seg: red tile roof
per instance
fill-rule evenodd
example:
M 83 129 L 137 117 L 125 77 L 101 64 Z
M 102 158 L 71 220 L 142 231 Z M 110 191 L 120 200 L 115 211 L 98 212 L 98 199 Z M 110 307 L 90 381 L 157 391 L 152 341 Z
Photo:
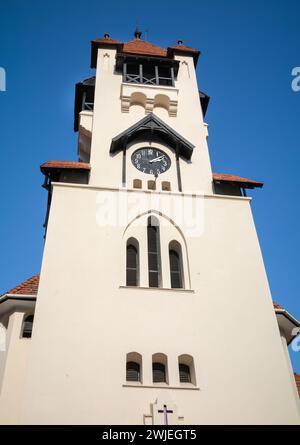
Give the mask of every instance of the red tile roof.
M 22 294 L 23 295 L 36 295 L 38 290 L 39 280 L 40 276 L 39 273 L 20 284 L 6 292 L 6 294 L 14 294 L 18 295 Z
M 186 46 L 182 43 L 177 43 L 179 44 L 168 47 L 167 52 L 168 57 L 173 58 L 175 52 L 178 53 L 182 52 L 184 54 L 188 54 L 192 56 L 193 56 L 195 65 L 196 67 L 198 59 L 200 55 L 200 51 L 196 49 Z
M 186 52 L 198 53 L 199 51 L 196 49 L 189 47 L 188 47 L 183 44 L 178 44 L 176 45 L 170 46 L 168 49 L 179 51 Z
M 113 45 L 117 44 L 121 44 L 122 42 L 119 41 L 111 38 L 109 37 L 104 37 L 102 38 L 98 38 L 93 40 L 93 42 L 101 44 L 101 43 L 106 44 L 113 44 Z
M 48 161 L 44 163 L 40 166 L 41 170 L 54 169 L 67 169 L 86 170 L 90 170 L 90 164 L 81 162 L 64 161 L 52 160 L 53 161 Z
M 147 41 L 137 38 L 128 42 L 122 42 L 113 39 L 108 36 L 108 37 L 99 38 L 92 41 L 92 48 L 91 67 L 95 69 L 97 62 L 97 49 L 106 45 L 109 46 L 116 45 L 118 53 L 121 53 L 145 56 L 150 56 L 166 58 L 174 58 L 174 52 L 180 52 L 190 54 L 193 58 L 196 66 L 200 52 L 197 50 L 182 44 L 171 46 L 166 49 L 162 48 Z
M 273 301 L 273 305 L 275 309 L 283 309 L 283 307 L 278 304 L 274 302 Z
M 239 176 L 227 174 L 219 173 L 213 173 L 213 180 L 215 181 L 227 183 L 237 183 L 245 187 L 262 187 L 263 183 L 245 178 Z
M 124 43 L 120 52 L 132 54 L 145 55 L 163 57 L 167 57 L 167 50 L 164 49 L 149 42 L 142 40 L 138 39 L 137 39 Z
M 295 379 L 298 392 L 300 398 L 300 374 L 294 373 L 294 375 Z

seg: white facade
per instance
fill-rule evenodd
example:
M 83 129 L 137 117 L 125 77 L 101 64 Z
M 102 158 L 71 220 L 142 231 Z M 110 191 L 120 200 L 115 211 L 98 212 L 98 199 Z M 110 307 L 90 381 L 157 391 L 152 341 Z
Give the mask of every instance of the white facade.
M 20 339 L 20 333 L 24 310 L 12 313 L 5 323 L 10 344 L 0 365 L 1 392 L 0 399 L 0 424 L 163 424 L 165 420 L 162 410 L 167 405 L 169 424 L 299 424 L 300 410 L 286 346 L 279 331 L 248 197 L 214 194 L 207 142 L 207 126 L 203 120 L 193 59 L 188 53 L 174 56 L 180 65 L 174 88 L 122 83 L 122 75 L 115 73 L 116 48 L 110 46 L 98 48 L 94 111 L 81 111 L 78 149 L 82 160 L 90 160 L 91 170 L 89 184 L 52 182 L 52 198 L 32 335 L 32 339 Z M 123 153 L 110 154 L 111 140 L 149 114 L 153 113 L 194 146 L 191 160 L 179 159 L 182 192 L 180 190 L 174 148 L 161 141 L 135 140 L 127 144 L 125 160 Z M 154 178 L 140 172 L 132 165 L 131 156 L 136 149 L 147 146 L 162 149 L 171 159 L 171 168 L 156 179 L 156 190 L 148 190 L 148 181 Z M 159 220 L 161 273 L 160 288 L 149 287 L 148 267 L 147 221 L 152 214 Z M 126 243 L 133 237 L 139 244 L 139 286 L 126 286 Z M 170 278 L 169 245 L 175 241 L 181 245 L 183 288 L 172 289 Z M 139 382 L 126 382 L 126 357 L 139 358 L 141 375 Z M 152 360 L 165 363 L 166 383 L 153 383 Z M 190 367 L 191 383 L 179 382 L 178 358 Z M 142 189 L 133 188 L 134 179 L 142 180 Z M 162 181 L 170 182 L 170 191 L 162 191 Z M 194 210 L 194 224 L 190 225 L 189 208 Z

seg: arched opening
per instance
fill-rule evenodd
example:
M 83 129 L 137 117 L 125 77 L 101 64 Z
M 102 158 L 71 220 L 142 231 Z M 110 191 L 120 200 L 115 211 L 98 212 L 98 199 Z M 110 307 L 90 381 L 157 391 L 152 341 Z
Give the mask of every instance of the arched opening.
M 151 215 L 148 219 L 147 233 L 148 247 L 148 267 L 149 283 L 149 287 L 161 287 L 161 265 L 160 244 L 159 223 L 157 218 Z
M 179 375 L 179 379 L 181 384 L 191 384 L 196 385 L 196 379 L 195 372 L 194 361 L 192 356 L 188 354 L 183 354 L 178 357 Z
M 138 92 L 136 92 L 132 94 L 130 100 L 130 106 L 138 105 L 144 107 L 145 107 L 146 101 L 146 95 L 142 93 Z
M 176 241 L 172 241 L 169 245 L 169 254 L 170 272 L 171 288 L 183 288 L 184 286 L 183 268 L 182 259 L 182 251 L 180 243 Z
M 28 315 L 24 317 L 24 318 L 22 330 L 22 337 L 25 338 L 31 338 L 32 334 L 33 324 L 34 316 L 32 315 Z
M 190 367 L 188 365 L 181 363 L 179 363 L 179 368 L 180 382 L 183 383 L 191 383 Z
M 131 238 L 127 241 L 126 252 L 126 286 L 139 286 L 139 246 L 138 242 L 135 238 Z
M 142 355 L 136 352 L 132 352 L 127 354 L 126 361 L 126 381 L 129 382 L 142 382 Z
M 168 383 L 168 375 L 167 360 L 167 356 L 161 353 L 157 353 L 152 355 L 152 365 L 153 383 Z

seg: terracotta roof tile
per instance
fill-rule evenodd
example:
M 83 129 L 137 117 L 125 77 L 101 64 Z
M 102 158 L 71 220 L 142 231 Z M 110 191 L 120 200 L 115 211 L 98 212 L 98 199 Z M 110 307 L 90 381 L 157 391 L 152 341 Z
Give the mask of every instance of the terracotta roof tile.
M 53 161 L 48 161 L 42 164 L 40 167 L 42 171 L 48 169 L 67 169 L 86 170 L 90 170 L 90 164 L 81 162 L 61 161 L 55 160 L 51 160 Z
M 93 40 L 93 42 L 101 44 L 103 43 L 104 44 L 109 44 L 107 45 L 114 44 L 119 44 L 123 43 L 115 39 L 113 39 L 109 37 L 104 37 L 102 38 L 98 38 Z
M 300 398 L 300 374 L 294 373 L 294 375 L 295 379 L 298 392 Z
M 239 176 L 227 174 L 219 173 L 213 173 L 213 179 L 214 181 L 227 182 L 233 182 L 238 183 L 242 185 L 243 184 L 254 187 L 262 187 L 263 183 L 245 178 Z
M 189 53 L 193 56 L 196 66 L 200 52 L 196 49 L 180 44 L 168 47 L 168 49 L 162 48 L 147 41 L 137 38 L 128 42 L 121 42 L 112 38 L 108 36 L 107 37 L 99 38 L 92 40 L 92 48 L 91 67 L 95 69 L 97 62 L 97 49 L 102 46 L 116 45 L 118 53 L 121 53 L 145 56 L 150 56 L 166 58 L 174 58 L 174 51 L 180 51 L 185 53 Z
M 179 44 L 171 46 L 168 49 L 176 50 L 184 52 L 199 53 L 199 50 L 189 47 L 188 47 L 183 44 Z
M 6 294 L 12 294 L 35 295 L 37 294 L 40 276 L 39 273 L 20 284 L 6 292 Z
M 198 59 L 200 55 L 200 51 L 198 50 L 187 46 L 182 43 L 177 43 L 179 44 L 168 47 L 167 52 L 168 57 L 173 58 L 175 52 L 181 52 L 184 54 L 188 54 L 192 56 L 193 56 L 195 66 L 197 65 Z
M 283 307 L 278 304 L 274 302 L 273 301 L 273 305 L 275 309 L 283 309 Z
M 134 54 L 145 55 L 162 57 L 166 57 L 167 55 L 167 50 L 146 41 L 138 39 L 134 39 L 136 40 L 133 40 L 123 44 L 122 48 L 122 52 L 125 53 Z

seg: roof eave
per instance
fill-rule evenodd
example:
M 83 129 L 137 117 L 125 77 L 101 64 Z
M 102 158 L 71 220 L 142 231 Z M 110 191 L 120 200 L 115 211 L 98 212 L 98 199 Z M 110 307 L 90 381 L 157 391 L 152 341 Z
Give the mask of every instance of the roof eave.
M 98 49 L 102 47 L 103 48 L 110 47 L 118 49 L 122 47 L 123 43 L 121 42 L 116 41 L 114 42 L 109 40 L 106 42 L 102 41 L 92 40 L 91 43 L 91 62 L 90 67 L 92 68 L 96 68 L 97 66 L 97 55 Z
M 195 68 L 196 68 L 198 61 L 201 54 L 202 53 L 198 50 L 189 49 L 181 48 L 183 49 L 177 48 L 168 47 L 167 49 L 167 53 L 168 57 L 174 57 L 175 54 L 189 56 L 189 57 L 193 57 Z
M 299 335 L 300 331 L 300 329 L 296 329 L 300 327 L 300 322 L 294 317 L 286 310 L 281 308 L 279 309 L 275 308 L 275 312 L 277 319 L 279 327 L 284 331 L 288 345 Z M 286 322 L 285 324 L 281 323 L 280 317 L 282 316 L 290 325 L 287 329 Z M 295 329 L 295 333 L 293 333 L 294 328 Z
M 230 180 L 214 179 L 213 180 L 214 183 L 225 184 L 237 185 L 238 187 L 247 189 L 262 188 L 264 184 L 263 183 L 255 182 L 246 182 Z
M 168 137 L 173 138 L 176 146 L 180 148 L 179 153 L 180 156 L 187 160 L 190 160 L 194 149 L 194 145 L 189 142 L 176 132 L 153 113 L 151 113 L 112 139 L 110 150 L 110 153 L 115 153 L 120 151 L 123 149 L 124 143 L 129 140 L 134 140 L 134 136 L 139 134 L 142 131 L 150 131 L 153 135 L 155 132 L 164 134 Z M 157 128 L 150 127 L 148 128 L 145 126 L 150 123 L 150 120 L 157 124 Z

